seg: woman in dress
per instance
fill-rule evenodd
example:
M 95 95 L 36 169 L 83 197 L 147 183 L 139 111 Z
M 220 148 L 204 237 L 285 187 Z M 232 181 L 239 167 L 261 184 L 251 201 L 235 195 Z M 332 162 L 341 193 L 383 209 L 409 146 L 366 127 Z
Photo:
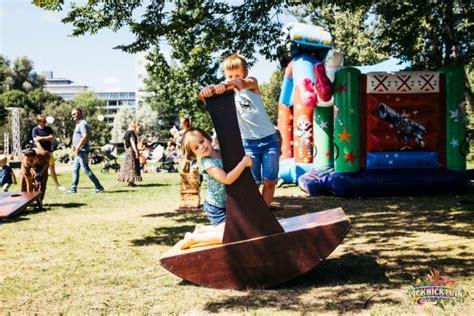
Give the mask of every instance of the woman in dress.
M 133 187 L 136 186 L 136 182 L 142 181 L 142 179 L 140 171 L 139 154 L 137 146 L 137 134 L 139 129 L 139 125 L 137 121 L 133 120 L 129 125 L 129 127 L 125 133 L 124 137 L 125 153 L 125 161 L 119 173 L 118 177 L 118 181 L 123 182 L 127 182 L 129 186 Z

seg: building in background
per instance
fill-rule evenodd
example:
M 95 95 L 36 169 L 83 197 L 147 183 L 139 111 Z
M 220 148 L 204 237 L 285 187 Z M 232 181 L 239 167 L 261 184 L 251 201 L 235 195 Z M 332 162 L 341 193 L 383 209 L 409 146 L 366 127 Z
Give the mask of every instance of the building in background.
M 135 54 L 135 71 L 136 75 L 135 79 L 136 91 L 136 101 L 137 106 L 142 105 L 145 101 L 148 94 L 146 90 L 145 80 L 148 75 L 147 69 L 146 69 L 150 62 L 149 62 L 146 57 L 151 52 L 148 51 L 144 52 L 140 52 Z M 179 67 L 180 63 L 171 56 L 171 49 L 167 43 L 162 42 L 161 52 L 162 52 L 164 57 L 168 64 L 172 67 Z
M 135 111 L 137 106 L 136 92 L 125 91 L 123 92 L 103 92 L 90 90 L 88 86 L 82 85 L 75 85 L 71 80 L 64 78 L 54 78 L 52 71 L 41 72 L 45 79 L 45 89 L 52 93 L 62 97 L 65 100 L 71 100 L 78 94 L 84 92 L 93 92 L 98 98 L 106 100 L 105 114 L 104 115 L 106 122 L 112 125 L 115 116 L 118 110 L 123 107 L 127 107 Z
M 45 89 L 52 93 L 62 97 L 65 100 L 71 100 L 76 95 L 82 92 L 89 91 L 89 87 L 85 85 L 75 85 L 71 80 L 64 78 L 53 78 L 53 71 L 45 71 L 40 74 L 45 78 Z

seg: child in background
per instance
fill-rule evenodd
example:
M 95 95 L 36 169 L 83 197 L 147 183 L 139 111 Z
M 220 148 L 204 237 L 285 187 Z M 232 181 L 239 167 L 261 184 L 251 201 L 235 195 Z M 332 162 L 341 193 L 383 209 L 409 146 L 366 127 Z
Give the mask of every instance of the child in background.
M 209 226 L 197 225 L 194 233 L 187 233 L 181 246 L 181 249 L 186 249 L 195 244 L 201 243 L 205 244 L 222 243 L 226 214 L 226 191 L 225 186 L 234 183 L 245 169 L 252 166 L 252 159 L 248 156 L 244 156 L 234 169 L 227 173 L 223 170 L 223 164 L 221 155 L 219 151 L 212 147 L 212 139 L 210 135 L 201 129 L 190 127 L 183 136 L 182 145 L 183 155 L 184 161 L 188 162 L 199 159 L 201 162 L 201 171 L 207 181 L 207 193 L 204 203 L 204 209 L 213 226 Z
M 0 155 L 0 183 L 3 192 L 8 192 L 9 187 L 13 184 L 17 183 L 16 179 L 15 174 L 11 167 L 7 165 L 7 157 L 4 155 Z
M 260 185 L 263 179 L 263 186 L 262 195 L 265 202 L 270 207 L 274 195 L 276 183 L 278 177 L 279 165 L 280 148 L 276 131 L 265 109 L 257 80 L 253 77 L 248 77 L 247 63 L 244 57 L 238 54 L 231 54 L 226 57 L 223 63 L 226 80 L 220 84 L 203 88 L 200 93 L 200 97 L 202 98 L 224 93 L 227 89 L 234 89 L 235 93 L 235 101 L 239 126 L 245 151 L 252 159 L 252 172 L 256 182 Z

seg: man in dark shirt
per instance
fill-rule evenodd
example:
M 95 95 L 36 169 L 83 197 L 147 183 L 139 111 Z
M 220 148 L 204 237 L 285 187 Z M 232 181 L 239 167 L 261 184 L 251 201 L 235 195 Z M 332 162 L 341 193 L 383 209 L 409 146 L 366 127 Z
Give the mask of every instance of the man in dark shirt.
M 37 148 L 44 150 L 50 153 L 49 168 L 51 176 L 56 185 L 56 189 L 62 190 L 66 189 L 61 185 L 60 186 L 55 169 L 55 161 L 53 153 L 54 149 L 53 146 L 53 142 L 55 138 L 54 132 L 52 128 L 46 125 L 46 117 L 40 113 L 37 117 L 36 121 L 38 125 L 32 129 L 32 138 Z

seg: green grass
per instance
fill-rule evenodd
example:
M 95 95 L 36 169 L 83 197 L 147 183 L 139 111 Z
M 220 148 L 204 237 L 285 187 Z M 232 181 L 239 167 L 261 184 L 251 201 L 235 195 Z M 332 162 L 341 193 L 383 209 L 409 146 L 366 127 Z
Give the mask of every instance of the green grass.
M 140 187 L 130 188 L 115 181 L 115 176 L 96 173 L 107 191 L 102 194 L 94 194 L 91 182 L 82 173 L 78 194 L 70 195 L 49 187 L 45 198 L 46 211 L 30 210 L 0 225 L 0 312 L 5 313 L 33 312 L 46 313 L 114 313 L 121 312 L 189 314 L 222 313 L 249 314 L 324 314 L 357 313 L 378 315 L 423 313 L 446 314 L 471 314 L 474 307 L 471 300 L 443 310 L 433 305 L 415 306 L 407 301 L 405 292 L 410 284 L 433 268 L 456 280 L 461 287 L 470 292 L 474 289 L 474 190 L 463 196 L 383 197 L 365 199 L 333 197 L 307 197 L 298 188 L 289 186 L 277 189 L 276 200 L 285 205 L 301 205 L 302 209 L 288 208 L 274 213 L 280 218 L 342 206 L 351 219 L 353 227 L 343 242 L 329 258 L 310 272 L 292 281 L 270 290 L 233 291 L 208 289 L 188 283 L 169 273 L 158 265 L 160 256 L 198 223 L 207 223 L 203 213 L 176 213 L 179 195 L 178 174 L 145 174 Z M 62 173 L 59 180 L 64 184 L 70 184 L 71 173 Z

